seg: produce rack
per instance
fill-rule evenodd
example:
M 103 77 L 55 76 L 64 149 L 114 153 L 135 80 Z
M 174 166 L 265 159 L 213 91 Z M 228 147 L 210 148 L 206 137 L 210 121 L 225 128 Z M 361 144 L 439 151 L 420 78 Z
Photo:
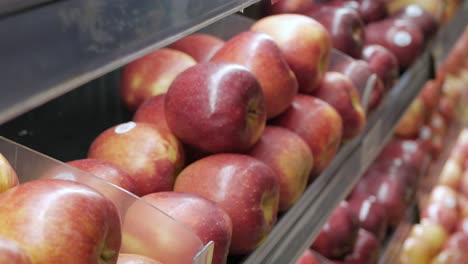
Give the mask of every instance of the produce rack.
M 26 153 L 30 152 L 49 160 L 48 156 L 64 161 L 84 157 L 92 139 L 106 128 L 130 119 L 131 115 L 121 104 L 118 92 L 120 67 L 133 60 L 191 33 L 199 31 L 213 34 L 225 39 L 248 28 L 252 20 L 235 13 L 258 2 L 254 0 L 170 1 L 85 0 L 81 1 L 29 1 L 30 5 L 20 6 L 10 9 L 0 7 L 0 35 L 5 36 L 0 43 L 0 78 L 2 82 L 0 101 L 0 135 L 11 140 L 0 138 L 0 152 L 6 152 L 14 146 Z M 360 136 L 343 146 L 329 167 L 310 185 L 297 203 L 282 216 L 264 243 L 250 255 L 230 259 L 229 263 L 293 263 L 312 242 L 333 210 L 347 195 L 393 134 L 393 130 L 402 115 L 428 79 L 434 78 L 434 68 L 441 63 L 452 45 L 468 23 L 468 1 L 449 24 L 440 29 L 414 64 L 400 76 L 400 80 L 386 96 L 381 106 L 369 117 L 367 126 Z M 390 249 L 402 241 L 399 239 L 408 227 L 408 223 L 402 223 L 396 230 L 387 247 L 389 251 L 382 256 L 390 256 Z M 15 144 L 13 141 L 39 151 L 41 154 Z M 56 165 L 68 167 L 57 160 L 53 160 Z

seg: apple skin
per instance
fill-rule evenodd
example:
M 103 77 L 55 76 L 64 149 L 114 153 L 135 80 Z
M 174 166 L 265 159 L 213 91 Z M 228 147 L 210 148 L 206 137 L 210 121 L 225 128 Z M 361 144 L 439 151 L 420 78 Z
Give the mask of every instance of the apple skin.
M 175 177 L 182 168 L 184 163 L 184 153 L 181 144 L 175 136 L 169 131 L 147 123 L 142 123 L 128 122 L 110 128 L 101 133 L 91 144 L 88 154 L 88 158 L 102 160 L 112 163 L 127 171 L 136 184 L 134 193 L 139 196 L 159 191 L 168 191 L 172 189 Z
M 376 238 L 374 234 L 369 232 L 364 229 L 360 228 L 358 234 L 356 242 L 353 250 L 351 254 L 347 255 L 345 258 L 345 263 L 352 264 L 377 264 L 379 259 L 380 247 L 380 241 Z
M 394 54 L 384 47 L 380 45 L 366 45 L 363 49 L 362 55 L 362 59 L 368 63 L 370 69 L 382 80 L 384 87 L 385 91 L 390 90 L 399 78 L 399 66 L 398 61 Z
M 161 94 L 156 96 L 153 96 L 143 102 L 138 108 L 135 113 L 133 117 L 133 121 L 136 122 L 146 123 L 150 123 L 154 125 L 165 129 L 170 130 L 166 120 L 164 105 L 165 103 L 165 94 Z
M 450 234 L 456 227 L 457 222 L 458 218 L 458 214 L 457 209 L 445 206 L 440 203 L 429 203 L 426 208 L 424 208 L 421 214 L 421 219 L 426 219 L 440 225 L 444 227 L 445 230 Z
M 426 150 L 424 146 L 421 142 L 415 140 L 411 140 L 399 139 L 396 138 L 392 140 L 385 146 L 377 157 L 375 163 L 380 162 L 400 160 L 404 163 L 419 171 L 424 167 L 427 156 Z
M 449 248 L 441 251 L 433 258 L 431 264 L 452 264 L 465 263 L 468 256 L 465 252 L 455 249 Z
M 396 12 L 390 17 L 393 19 L 403 19 L 407 20 L 413 24 L 417 25 L 423 33 L 426 39 L 427 39 L 437 31 L 438 25 L 438 21 L 434 16 L 419 5 L 415 4 L 410 4 Z
M 5 157 L 0 153 L 0 193 L 2 193 L 18 185 L 19 184 L 19 180 L 14 169 L 13 169 L 11 165 Z
M 415 25 L 403 19 L 387 19 L 369 24 L 365 26 L 366 45 L 375 44 L 384 46 L 392 52 L 396 57 L 399 63 L 400 68 L 405 69 L 411 65 L 418 57 L 423 48 L 424 42 L 424 36 L 420 29 Z
M 300 257 L 296 262 L 296 264 L 317 264 L 321 263 L 317 258 L 313 252 L 309 249 L 306 249 Z
M 447 186 L 455 190 L 459 190 L 460 192 L 464 193 L 464 189 L 468 186 L 464 187 L 462 185 L 462 181 L 464 177 L 463 172 L 463 168 L 459 163 L 452 159 L 448 159 L 445 163 L 439 176 L 438 179 L 437 184 Z
M 250 70 L 255 76 L 259 82 L 265 97 L 265 101 L 268 119 L 276 116 L 287 109 L 291 103 L 298 90 L 298 85 L 296 77 L 288 65 L 280 49 L 269 35 L 259 32 L 247 31 L 239 34 L 228 41 L 213 57 L 210 61 L 217 62 L 222 62 L 239 64 L 244 66 Z
M 7 239 L 2 237 L 0 237 L 0 263 L 9 264 L 32 264 L 32 261 L 30 257 L 25 251 L 25 250 L 20 247 L 14 240 Z
M 178 76 L 171 85 L 165 99 L 165 110 L 167 122 L 171 130 L 181 141 L 205 152 L 213 153 L 226 152 L 242 152 L 247 150 L 255 144 L 263 132 L 266 122 L 266 113 L 265 100 L 260 85 L 254 75 L 246 68 L 240 65 L 215 62 L 205 62 L 192 67 Z
M 348 201 L 350 207 L 353 212 L 358 218 L 360 227 L 372 233 L 379 241 L 383 241 L 387 230 L 387 213 L 385 207 L 379 202 L 375 196 L 371 195 L 367 197 L 364 196 L 352 199 Z
M 280 187 L 279 212 L 283 212 L 290 208 L 297 201 L 304 191 L 307 185 L 308 179 L 313 167 L 313 155 L 308 145 L 301 137 L 289 130 L 281 127 L 271 126 L 267 126 L 262 136 L 255 146 L 249 151 L 249 155 L 260 160 L 272 168 L 279 177 Z
M 312 242 L 311 248 L 327 258 L 334 259 L 339 259 L 352 252 L 358 235 L 359 225 L 357 217 L 354 215 L 346 201 L 341 201 L 339 206 L 335 208 L 330 217 L 322 228 L 313 244 Z
M 205 245 L 211 241 L 214 242 L 213 264 L 219 264 L 226 263 L 228 253 L 231 242 L 232 232 L 232 223 L 228 214 L 218 205 L 214 202 L 197 195 L 187 193 L 167 192 L 160 192 L 146 195 L 142 197 L 145 200 L 187 227 L 195 233 Z
M 187 54 L 193 58 L 197 62 L 204 62 L 209 61 L 212 57 L 218 50 L 222 48 L 225 42 L 221 39 L 217 37 L 207 34 L 199 33 L 195 33 L 178 40 L 167 47 L 173 49 L 178 50 Z
M 237 255 L 251 252 L 266 238 L 276 221 L 279 201 L 279 178 L 273 170 L 262 162 L 250 156 L 239 154 L 216 154 L 197 161 L 185 168 L 178 176 L 176 180 L 174 191 L 179 192 L 186 192 L 196 194 L 218 203 L 228 214 L 232 221 L 233 228 L 230 255 Z
M 439 112 L 444 118 L 447 124 L 451 124 L 455 119 L 456 113 L 455 106 L 455 102 L 447 97 L 446 96 L 442 96 L 440 99 L 438 106 L 438 110 Z
M 165 93 L 176 76 L 188 68 L 196 64 L 196 61 L 191 57 L 183 52 L 167 48 L 163 48 L 155 51 L 124 66 L 122 71 L 120 89 L 121 97 L 126 106 L 132 111 L 136 110 L 138 106 L 151 96 Z
M 358 9 L 361 16 L 363 20 L 366 24 L 373 22 L 382 20 L 388 16 L 388 12 L 385 4 L 385 0 L 359 0 L 359 7 Z
M 163 264 L 163 263 L 145 256 L 135 254 L 131 254 L 121 253 L 118 257 L 117 264 Z
M 343 142 L 348 141 L 358 136 L 365 127 L 366 123 L 366 114 L 361 103 L 360 97 L 353 83 L 343 74 L 336 72 L 327 72 L 320 83 L 317 91 L 313 95 L 331 105 L 340 115 L 342 120 L 343 126 L 342 138 Z
M 419 96 L 410 104 L 410 105 L 399 121 L 395 129 L 395 135 L 401 138 L 409 139 L 413 139 L 417 137 L 421 129 L 424 125 L 425 119 L 427 112 L 426 106 Z
M 341 117 L 335 109 L 327 103 L 317 98 L 311 96 L 299 94 L 294 99 L 291 107 L 284 113 L 274 120 L 274 124 L 290 129 L 301 137 L 308 145 L 312 152 L 314 159 L 314 166 L 310 177 L 310 181 L 316 178 L 328 165 L 332 160 L 337 152 L 341 142 L 343 128 Z
M 299 84 L 299 91 L 303 93 L 310 93 L 314 91 L 328 68 L 329 58 L 332 46 L 332 41 L 330 36 L 326 29 L 317 21 L 307 16 L 295 14 L 282 14 L 278 15 L 274 15 L 263 18 L 254 23 L 250 30 L 266 33 L 272 37 L 283 53 L 288 64 L 294 72 Z
M 418 238 L 412 237 L 408 237 L 403 243 L 400 255 L 400 264 L 425 264 L 430 263 L 431 257 L 428 253 L 430 251 L 430 247 L 427 241 Z
M 364 24 L 358 12 L 349 8 L 337 8 L 325 6 L 312 12 L 305 13 L 323 25 L 329 33 L 332 40 L 332 47 L 348 55 L 355 58 L 360 58 L 365 41 L 365 37 Z
M 314 5 L 313 1 L 307 0 L 278 0 L 276 3 L 267 5 L 267 13 L 271 15 L 289 13 L 301 13 L 306 11 L 313 7 Z
M 78 263 L 116 263 L 121 243 L 121 229 L 119 213 L 113 203 L 95 190 L 85 185 L 76 182 L 54 179 L 42 179 L 24 183 L 0 195 L 0 236 L 14 240 L 29 254 L 33 263 L 40 264 L 61 263 L 65 260 L 69 264 Z
M 449 235 L 445 229 L 440 225 L 427 220 L 428 219 L 423 219 L 420 224 L 416 224 L 410 229 L 409 237 L 413 237 L 426 242 L 428 246 L 428 255 L 435 256 L 446 242 L 449 237 Z
M 134 193 L 136 189 L 136 182 L 132 179 L 128 173 L 121 168 L 111 163 L 105 161 L 94 159 L 81 159 L 68 162 L 66 163 L 81 170 L 85 171 L 105 180 L 118 186 L 132 193 Z

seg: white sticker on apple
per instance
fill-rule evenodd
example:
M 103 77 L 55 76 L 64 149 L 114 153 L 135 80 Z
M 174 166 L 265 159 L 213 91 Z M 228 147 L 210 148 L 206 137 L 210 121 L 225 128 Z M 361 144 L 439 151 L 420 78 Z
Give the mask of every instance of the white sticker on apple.
M 136 123 L 131 121 L 126 123 L 121 124 L 116 127 L 115 128 L 115 133 L 119 134 L 123 134 L 128 132 L 134 128 L 136 127 Z
M 412 42 L 412 38 L 410 34 L 408 32 L 404 31 L 398 31 L 394 36 L 394 42 L 397 46 L 404 47 L 408 46 Z
M 406 8 L 406 14 L 411 17 L 418 17 L 422 15 L 423 13 L 423 12 L 422 8 L 416 5 L 412 5 Z

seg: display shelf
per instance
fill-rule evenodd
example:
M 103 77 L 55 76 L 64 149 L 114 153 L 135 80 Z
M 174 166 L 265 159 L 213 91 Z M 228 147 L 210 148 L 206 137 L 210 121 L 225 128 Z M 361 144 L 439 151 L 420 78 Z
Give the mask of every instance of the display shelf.
M 0 34 L 2 38 L 0 45 L 0 78 L 2 82 L 2 95 L 0 99 L 0 124 L 34 108 L 79 86 L 175 40 L 245 8 L 260 0 L 182 0 L 178 1 L 164 0 L 159 1 L 145 0 L 134 1 L 116 0 L 88 0 L 70 1 L 54 1 L 28 9 L 23 12 L 16 12 L 0 18 Z M 12 5 L 10 0 L 0 5 L 6 12 L 20 9 L 26 5 L 45 1 L 35 1 L 26 1 L 22 4 Z
M 166 263 L 179 263 L 210 264 L 214 247 L 213 243 L 204 244 L 192 231 L 149 203 L 125 190 L 86 172 L 80 170 L 1 137 L 0 138 L 0 151 L 13 167 L 18 176 L 20 183 L 46 178 L 71 180 L 85 184 L 95 189 L 112 201 L 120 213 L 121 221 L 122 243 L 121 252 L 137 254 L 155 258 Z M 140 247 L 134 247 L 135 243 L 146 246 Z M 172 247 L 167 247 L 168 242 Z
M 24 0 L 20 1 L 14 0 L 2 0 L 0 3 L 0 16 L 2 16 L 17 12 L 40 5 L 52 2 L 57 0 Z

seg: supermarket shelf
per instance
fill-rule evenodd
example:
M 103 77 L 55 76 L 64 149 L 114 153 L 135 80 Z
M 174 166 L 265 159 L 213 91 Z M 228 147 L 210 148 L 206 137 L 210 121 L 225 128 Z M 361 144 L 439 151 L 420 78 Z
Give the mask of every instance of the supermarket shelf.
M 65 1 L 55 1 L 29 9 L 23 12 L 17 12 L 0 18 L 0 34 L 2 38 L 0 45 L 0 78 L 2 82 L 2 95 L 0 99 L 0 124 L 34 108 L 75 88 L 171 42 L 251 5 L 260 0 L 182 0 L 178 1 L 164 0 L 159 1 L 145 0 L 134 1 L 116 0 L 69 0 Z M 24 6 L 5 5 L 0 5 L 11 10 L 16 10 Z M 45 1 L 20 1 L 31 4 Z M 6 1 L 10 4 L 14 1 Z
M 44 4 L 49 2 L 53 2 L 55 0 L 24 0 L 20 1 L 14 0 L 2 0 L 0 3 L 0 16 L 13 13 L 16 12 L 22 11 L 26 9 L 31 8 L 38 5 Z

